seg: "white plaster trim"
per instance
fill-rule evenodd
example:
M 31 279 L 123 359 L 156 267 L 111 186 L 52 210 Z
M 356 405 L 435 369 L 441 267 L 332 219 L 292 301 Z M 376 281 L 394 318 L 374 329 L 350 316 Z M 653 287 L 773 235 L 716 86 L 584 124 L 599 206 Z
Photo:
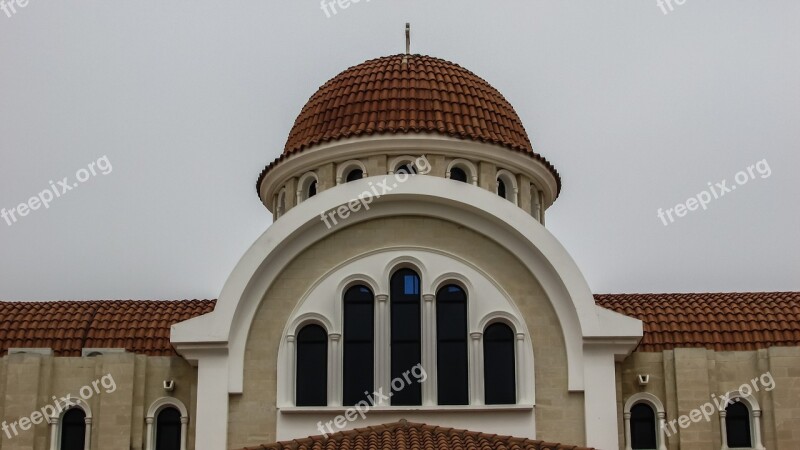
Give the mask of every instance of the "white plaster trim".
M 346 178 L 352 170 L 357 169 L 361 169 L 363 173 L 363 179 L 369 176 L 367 172 L 366 167 L 361 161 L 356 159 L 353 159 L 337 164 L 336 180 L 336 184 L 338 185 L 346 182 Z
M 496 182 L 495 193 L 499 194 L 499 181 L 503 181 L 506 186 L 506 194 L 505 198 L 513 203 L 513 204 L 518 205 L 519 189 L 516 178 L 512 173 L 505 169 L 498 169 L 496 177 L 497 183 Z
M 477 186 L 478 182 L 478 170 L 476 165 L 472 162 L 466 159 L 460 158 L 454 158 L 448 165 L 446 172 L 446 178 L 451 178 L 451 170 L 454 168 L 459 168 L 465 171 L 469 183 Z
M 160 397 L 153 402 L 149 408 L 145 418 L 146 422 L 146 450 L 155 450 L 157 426 L 157 416 L 164 408 L 173 407 L 179 410 L 181 417 L 181 433 L 180 450 L 187 450 L 187 432 L 189 416 L 188 411 L 184 404 L 179 399 L 172 397 Z
M 737 447 L 731 450 L 765 450 L 762 440 L 761 431 L 761 408 L 755 396 L 751 395 L 744 395 L 738 390 L 727 392 L 724 397 L 731 400 L 737 399 L 747 407 L 750 423 L 751 441 L 752 447 L 748 448 Z M 726 408 L 729 404 L 725 401 L 720 409 L 718 406 L 718 411 L 720 419 L 720 428 L 722 435 L 722 443 L 721 450 L 729 450 L 727 443 L 726 418 Z
M 81 409 L 85 415 L 85 425 L 84 450 L 91 450 L 91 441 L 93 417 L 90 406 L 81 398 L 69 399 L 74 404 L 70 404 L 60 399 L 56 400 L 58 407 L 61 411 L 54 415 L 46 418 L 50 426 L 50 450 L 59 450 L 61 446 L 62 423 L 62 419 L 65 413 L 72 409 Z
M 521 314 L 508 293 L 503 290 L 499 283 L 474 264 L 459 257 L 439 250 L 409 246 L 379 248 L 355 256 L 336 265 L 321 276 L 299 300 L 289 318 L 278 352 L 278 367 L 288 367 L 279 373 L 277 398 L 283 399 L 278 406 L 289 407 L 294 405 L 294 397 L 285 395 L 286 390 L 291 390 L 296 373 L 288 337 L 296 334 L 299 328 L 310 322 L 318 323 L 331 333 L 343 333 L 343 294 L 348 287 L 358 284 L 377 286 L 379 292 L 387 292 L 390 276 L 400 268 L 411 268 L 420 276 L 423 364 L 429 378 L 423 386 L 423 406 L 434 406 L 436 402 L 436 360 L 435 295 L 439 287 L 451 282 L 464 288 L 468 299 L 468 332 L 482 332 L 490 316 L 508 322 L 514 332 L 523 336 L 528 334 L 524 321 L 520 320 Z M 533 378 L 534 370 L 532 344 L 524 340 L 517 340 L 517 392 L 521 403 L 534 403 L 535 397 Z M 378 303 L 376 307 L 375 347 L 376 355 L 376 388 L 389 385 L 388 371 L 379 370 L 387 362 L 377 356 L 390 354 L 388 336 L 381 336 L 388 327 L 379 325 L 382 319 L 388 323 L 389 306 Z M 341 374 L 342 346 L 334 346 L 330 348 L 328 367 L 331 381 Z M 479 371 L 470 370 L 470 386 L 476 386 L 475 376 L 483 377 L 482 365 L 470 354 L 469 367 L 478 365 Z M 333 382 L 328 392 L 337 394 L 329 398 L 329 405 L 341 404 L 341 383 Z M 375 300 L 380 302 L 378 293 Z M 483 299 L 476 303 L 475 298 Z
M 418 172 L 419 168 L 417 168 L 415 162 L 418 156 L 405 155 L 401 155 L 390 159 L 388 166 L 388 174 L 391 175 L 395 173 L 401 165 L 408 165 L 413 166 L 414 170 Z M 414 175 L 413 173 L 408 175 Z
M 487 162 L 514 172 L 521 172 L 530 177 L 544 192 L 544 208 L 550 207 L 555 200 L 557 192 L 556 179 L 543 163 L 524 154 L 499 145 L 459 139 L 441 135 L 436 133 L 415 133 L 404 135 L 376 135 L 342 139 L 314 146 L 289 156 L 271 169 L 262 182 L 260 194 L 263 204 L 283 185 L 292 177 L 306 170 L 326 164 L 373 156 L 421 154 L 463 158 Z M 376 176 L 384 174 L 370 174 Z
M 514 253 L 523 265 L 536 277 L 555 311 L 562 330 L 567 354 L 567 378 L 569 391 L 585 390 L 586 412 L 597 403 L 600 411 L 607 412 L 602 403 L 611 392 L 611 409 L 615 403 L 614 360 L 631 352 L 643 334 L 642 321 L 597 307 L 588 285 L 574 261 L 553 235 L 527 213 L 509 202 L 498 200 L 496 194 L 474 186 L 461 186 L 439 177 L 415 176 L 374 200 L 369 209 L 353 214 L 339 226 L 347 226 L 381 217 L 394 217 L 408 215 L 432 217 L 453 222 L 491 238 L 499 245 Z M 198 391 L 206 392 L 203 401 L 198 401 L 197 425 L 204 433 L 218 429 L 219 443 L 208 448 L 224 448 L 227 423 L 227 393 L 242 393 L 245 347 L 251 322 L 264 295 L 286 265 L 306 248 L 331 233 L 320 219 L 320 214 L 356 198 L 373 182 L 392 181 L 391 175 L 367 178 L 328 189 L 289 211 L 270 226 L 245 253 L 225 283 L 214 312 L 172 325 L 171 341 L 178 351 L 191 362 L 198 363 Z M 616 411 L 597 418 L 598 423 L 586 422 L 587 445 L 603 448 L 617 448 L 617 425 Z M 459 149 L 467 153 L 469 148 L 486 150 L 486 146 L 457 141 Z M 376 148 L 388 142 L 395 144 L 404 140 L 383 141 L 379 139 L 359 144 Z M 495 155 L 502 158 L 527 157 L 504 150 Z M 202 375 L 204 358 L 212 358 L 207 378 Z M 204 354 L 198 348 L 224 351 L 224 355 Z M 594 347 L 590 364 L 585 364 L 587 350 Z M 430 139 L 438 144 L 453 146 L 453 141 Z M 592 371 L 598 369 L 604 373 L 599 382 Z M 529 159 L 523 167 L 528 171 L 534 161 Z M 405 141 L 406 145 L 420 143 L 418 139 Z M 291 158 L 280 165 L 289 169 Z M 218 365 L 225 364 L 225 376 Z M 218 415 L 220 407 L 225 413 L 223 418 Z M 359 146 L 351 141 L 353 151 Z
M 665 433 L 666 415 L 663 404 L 658 397 L 650 393 L 644 392 L 639 392 L 631 396 L 626 402 L 623 410 L 625 437 L 625 450 L 632 450 L 630 422 L 631 414 L 631 408 L 637 404 L 642 403 L 646 404 L 654 410 L 656 422 L 655 427 L 657 450 L 667 450 Z
M 317 188 L 319 191 L 319 183 L 317 174 L 313 171 L 309 171 L 302 175 L 299 179 L 297 186 L 297 190 L 296 195 L 297 199 L 296 204 L 298 204 L 308 199 L 308 189 L 312 182 L 317 182 Z

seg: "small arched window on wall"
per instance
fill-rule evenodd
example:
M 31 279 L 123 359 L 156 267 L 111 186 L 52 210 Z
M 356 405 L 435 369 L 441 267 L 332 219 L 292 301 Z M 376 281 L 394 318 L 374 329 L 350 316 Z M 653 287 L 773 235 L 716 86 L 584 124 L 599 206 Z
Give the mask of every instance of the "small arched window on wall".
M 66 411 L 61 418 L 60 450 L 85 450 L 86 424 L 86 414 L 80 407 L 75 407 Z
M 517 187 L 514 175 L 505 169 L 498 170 L 496 182 L 497 182 L 497 195 L 517 205 Z
M 327 406 L 327 397 L 328 345 L 327 334 L 324 328 L 314 323 L 303 327 L 297 334 L 296 367 L 296 397 L 295 402 L 297 406 Z
M 653 393 L 641 392 L 633 395 L 627 399 L 623 408 L 625 443 L 625 450 L 667 450 L 666 441 L 666 432 L 675 432 L 668 428 L 665 421 L 666 415 L 663 404 Z
M 344 315 L 343 338 L 344 343 L 343 356 L 343 405 L 353 405 L 365 398 L 365 392 L 374 393 L 374 296 L 370 289 L 362 285 L 357 285 L 349 288 L 344 295 Z
M 451 284 L 443 287 L 438 290 L 436 297 L 437 367 L 437 389 L 439 405 L 464 405 L 469 404 L 468 347 L 467 338 L 467 297 L 465 292 L 461 287 Z
M 485 404 L 516 404 L 515 347 L 515 338 L 513 330 L 507 325 L 498 321 L 486 327 L 483 338 L 484 378 Z
M 155 437 L 156 444 L 154 450 L 181 450 L 181 413 L 177 408 L 171 407 L 166 407 L 159 412 L 156 418 Z
M 390 373 L 393 380 L 397 378 L 402 379 L 403 373 L 410 370 L 421 363 L 421 306 L 420 279 L 418 274 L 411 269 L 403 268 L 393 274 L 390 281 L 391 337 L 391 366 Z M 410 383 L 400 390 L 392 392 L 391 405 L 421 405 L 422 393 L 420 383 Z
M 727 448 L 752 448 L 752 436 L 750 422 L 750 413 L 746 405 L 740 402 L 733 402 L 725 408 L 725 431 L 727 438 Z
M 363 178 L 364 174 L 363 170 L 359 168 L 354 168 L 348 172 L 345 178 L 346 182 L 349 182 L 361 179 Z
M 186 450 L 187 446 L 186 441 L 187 437 L 189 420 L 188 411 L 181 401 L 173 397 L 162 397 L 155 400 L 150 406 L 145 417 L 146 421 L 145 442 L 145 450 Z
M 630 415 L 630 424 L 631 446 L 632 450 L 652 450 L 657 449 L 657 441 L 656 414 L 652 407 L 645 403 L 637 403 L 631 408 Z
M 467 183 L 468 181 L 466 172 L 461 168 L 459 167 L 453 167 L 450 171 L 450 179 L 461 182 Z

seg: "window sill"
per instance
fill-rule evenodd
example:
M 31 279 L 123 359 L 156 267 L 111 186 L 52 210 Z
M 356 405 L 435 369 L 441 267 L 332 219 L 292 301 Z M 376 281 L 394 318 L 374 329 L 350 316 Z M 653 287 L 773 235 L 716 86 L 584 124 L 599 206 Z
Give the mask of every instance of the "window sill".
M 533 410 L 534 404 L 510 404 L 506 405 L 437 405 L 415 406 L 386 406 L 370 407 L 369 413 L 388 413 L 406 411 L 433 412 L 472 412 L 495 411 L 528 411 Z M 278 407 L 279 412 L 295 414 L 310 413 L 343 413 L 354 406 L 308 406 L 304 407 L 290 406 Z

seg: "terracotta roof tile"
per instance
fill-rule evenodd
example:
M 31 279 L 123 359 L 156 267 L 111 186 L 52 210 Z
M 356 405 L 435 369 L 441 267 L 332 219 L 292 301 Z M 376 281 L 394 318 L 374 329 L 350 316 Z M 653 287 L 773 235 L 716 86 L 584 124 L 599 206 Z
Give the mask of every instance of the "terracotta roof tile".
M 477 432 L 409 422 L 402 420 L 398 422 L 335 433 L 327 437 L 317 436 L 251 447 L 243 450 L 349 450 L 353 449 L 364 450 L 461 450 L 465 449 L 496 450 L 592 450 L 585 447 L 581 447 Z
M 689 293 L 667 294 L 609 294 L 595 295 L 595 300 L 598 305 L 625 315 L 637 318 L 644 322 L 644 336 L 636 351 L 656 352 L 681 347 L 702 347 L 716 351 L 753 350 L 775 346 L 800 346 L 800 292 L 762 292 L 758 293 Z
M 82 348 L 124 348 L 131 352 L 156 356 L 176 355 L 169 341 L 170 325 L 212 311 L 216 300 L 150 301 L 120 300 L 116 301 L 94 301 L 18 302 L 0 302 L 0 353 L 5 354 L 9 348 L 51 348 L 56 356 L 80 356 Z
M 291 130 L 282 155 L 263 170 L 257 181 L 257 191 L 267 172 L 285 158 L 312 146 L 345 138 L 378 134 L 435 133 L 457 138 L 494 144 L 529 155 L 546 166 L 556 179 L 559 192 L 561 188 L 560 176 L 552 164 L 534 151 L 520 119 L 511 104 L 490 84 L 473 73 L 454 63 L 430 56 L 400 54 L 373 59 L 347 69 L 324 84 L 312 95 L 299 114 Z

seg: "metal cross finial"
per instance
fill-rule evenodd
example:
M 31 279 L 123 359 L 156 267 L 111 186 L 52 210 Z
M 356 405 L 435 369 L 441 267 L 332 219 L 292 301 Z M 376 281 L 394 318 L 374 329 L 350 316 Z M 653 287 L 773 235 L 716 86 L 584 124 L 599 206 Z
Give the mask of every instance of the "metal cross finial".
M 410 55 L 410 23 L 407 22 L 405 25 L 406 45 L 406 55 Z

